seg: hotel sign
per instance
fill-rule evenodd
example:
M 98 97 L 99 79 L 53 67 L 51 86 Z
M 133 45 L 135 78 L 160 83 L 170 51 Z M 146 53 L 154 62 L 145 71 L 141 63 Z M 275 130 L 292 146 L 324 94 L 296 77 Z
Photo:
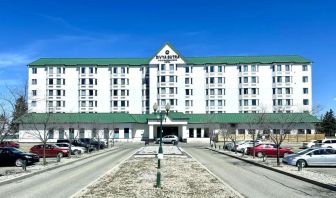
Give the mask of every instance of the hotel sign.
M 177 54 L 170 54 L 170 51 L 168 50 L 166 50 L 164 55 L 156 55 L 155 58 L 157 61 L 166 63 L 170 63 L 172 61 L 176 61 L 181 57 Z

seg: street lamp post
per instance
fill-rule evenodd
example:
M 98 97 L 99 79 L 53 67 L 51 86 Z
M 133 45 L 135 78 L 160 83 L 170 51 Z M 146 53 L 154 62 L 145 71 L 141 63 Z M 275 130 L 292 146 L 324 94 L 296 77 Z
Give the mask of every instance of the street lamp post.
M 160 111 L 158 117 L 156 118 L 160 119 L 160 133 L 159 131 L 160 138 L 159 145 L 158 156 L 158 161 L 157 174 L 156 187 L 159 188 L 161 187 L 161 175 L 160 170 L 161 166 L 160 164 L 160 160 L 163 159 L 162 139 L 162 134 L 163 128 L 162 124 L 163 120 L 167 116 L 170 109 L 170 103 L 166 104 L 165 109 L 166 111 L 164 112 Z M 154 113 L 156 114 L 158 109 L 158 107 L 156 103 L 153 106 Z

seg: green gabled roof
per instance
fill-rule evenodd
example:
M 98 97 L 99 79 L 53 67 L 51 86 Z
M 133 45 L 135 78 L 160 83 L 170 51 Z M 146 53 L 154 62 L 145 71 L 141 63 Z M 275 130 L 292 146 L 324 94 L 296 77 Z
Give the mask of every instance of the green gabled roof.
M 170 112 L 168 115 L 169 118 L 173 120 L 186 120 L 189 124 L 210 123 L 258 123 L 262 119 L 263 122 L 270 123 L 283 123 L 287 122 L 300 123 L 315 123 L 320 122 L 317 118 L 309 114 L 303 113 L 277 113 L 255 114 L 249 113 L 245 114 L 241 113 L 208 114 L 186 114 L 179 112 Z M 152 113 L 153 114 L 139 114 L 117 113 L 54 113 L 50 114 L 44 113 L 30 113 L 22 116 L 16 120 L 17 123 L 21 123 L 25 124 L 30 123 L 93 123 L 91 124 L 98 123 L 142 123 L 144 124 L 148 122 L 148 120 L 153 120 L 157 119 L 157 115 Z
M 116 65 L 145 65 L 149 63 L 149 59 L 145 58 L 41 58 L 29 64 L 29 66 L 35 66 L 56 65 L 74 66 L 78 65 L 95 65 L 99 66 Z
M 206 57 L 186 57 L 185 59 L 188 64 L 214 64 L 221 63 L 231 65 L 240 64 L 257 63 L 262 64 L 283 63 L 311 63 L 312 61 L 305 58 L 301 56 L 295 55 L 285 55 L 281 56 L 277 55 L 279 56 L 228 56 Z
M 260 122 L 273 123 L 284 123 L 288 122 L 299 123 L 315 123 L 320 121 L 317 118 L 309 114 L 305 113 L 268 113 L 264 114 L 260 113 L 227 113 L 223 114 L 190 114 L 188 123 L 202 123 L 206 122 L 211 123 L 256 123 Z
M 262 64 L 285 63 L 311 63 L 312 61 L 305 58 L 301 56 L 293 55 L 285 55 L 283 56 L 227 56 L 205 57 L 184 57 L 183 60 L 188 64 L 192 65 L 215 64 L 225 64 L 229 65 L 246 64 L 257 63 Z M 29 66 L 37 66 L 60 65 L 70 66 L 83 65 L 105 66 L 110 65 L 126 65 L 133 66 L 144 65 L 148 65 L 150 60 L 149 58 L 41 58 L 29 64 Z

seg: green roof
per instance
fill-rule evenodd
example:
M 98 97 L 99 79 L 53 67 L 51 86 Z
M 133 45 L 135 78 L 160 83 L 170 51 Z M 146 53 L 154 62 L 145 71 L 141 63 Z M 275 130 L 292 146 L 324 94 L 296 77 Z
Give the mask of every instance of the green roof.
M 311 63 L 312 61 L 305 58 L 301 56 L 293 55 L 286 55 L 282 56 L 228 56 L 206 57 L 183 57 L 187 64 L 193 65 L 214 64 L 226 64 L 230 65 L 243 64 L 259 63 L 260 64 L 285 63 Z M 132 66 L 145 65 L 149 65 L 150 58 L 41 58 L 29 64 L 29 66 L 35 66 L 58 65 L 70 66 L 83 65 L 107 66 L 110 65 L 127 65 Z
M 297 123 L 316 123 L 320 121 L 317 118 L 309 114 L 305 113 L 274 113 L 258 114 L 246 113 L 248 114 L 240 113 L 207 114 L 186 114 L 179 112 L 170 112 L 168 115 L 169 118 L 173 120 L 186 120 L 189 124 L 206 123 L 255 123 L 260 122 L 261 118 L 263 122 L 272 123 L 284 123 L 288 122 Z M 104 124 L 121 123 L 142 123 L 144 124 L 148 122 L 148 120 L 153 120 L 157 119 L 157 115 L 153 114 L 139 114 L 117 113 L 54 113 L 50 114 L 44 113 L 30 113 L 22 116 L 16 120 L 17 123 L 21 123 L 25 124 L 32 123 L 51 123 L 86 123 L 99 124 L 106 123 Z

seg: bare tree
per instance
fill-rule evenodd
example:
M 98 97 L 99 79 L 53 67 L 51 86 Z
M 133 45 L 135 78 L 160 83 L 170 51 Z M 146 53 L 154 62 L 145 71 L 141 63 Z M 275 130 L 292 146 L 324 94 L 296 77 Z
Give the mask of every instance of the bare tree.
M 227 134 L 229 139 L 233 142 L 233 146 L 234 146 L 235 153 L 237 153 L 237 147 L 236 145 L 237 141 L 236 128 L 235 126 L 237 125 L 233 124 L 230 124 L 230 125 L 227 130 Z
M 26 123 L 27 124 L 26 128 L 31 129 L 26 133 L 37 139 L 43 144 L 43 165 L 47 165 L 46 158 L 46 148 L 47 142 L 51 137 L 51 135 L 53 135 L 54 130 L 56 127 L 55 122 L 54 124 L 53 114 L 49 112 L 50 113 L 38 113 L 40 114 L 32 113 L 26 114 L 25 116 L 21 117 L 22 118 L 17 121 L 24 127 Z
M 276 145 L 277 153 L 276 158 L 277 156 L 277 165 L 280 166 L 280 147 L 283 142 L 290 133 L 291 130 L 295 129 L 298 123 L 301 123 L 303 118 L 304 114 L 298 113 L 279 113 L 275 116 L 279 116 L 275 119 L 277 120 L 272 119 L 272 115 L 268 114 L 265 115 L 264 130 L 262 130 L 266 133 L 269 133 L 269 136 L 272 142 Z
M 267 115 L 263 112 L 259 113 L 250 114 L 254 116 L 249 118 L 251 119 L 248 122 L 248 132 L 251 136 L 252 138 L 253 148 L 255 148 L 256 144 L 256 140 L 261 130 L 260 130 L 263 125 L 265 121 L 265 115 Z M 252 154 L 253 158 L 255 158 L 255 149 L 253 149 L 253 153 Z

